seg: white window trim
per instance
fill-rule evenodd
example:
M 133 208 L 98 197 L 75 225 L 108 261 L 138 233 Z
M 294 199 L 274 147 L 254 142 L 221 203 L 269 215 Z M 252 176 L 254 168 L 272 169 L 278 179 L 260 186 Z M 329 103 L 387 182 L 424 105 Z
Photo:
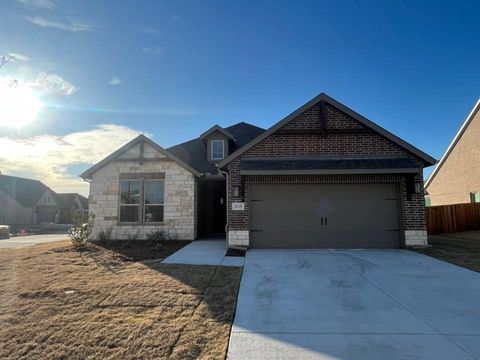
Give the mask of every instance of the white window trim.
M 214 160 L 223 160 L 225 157 L 225 141 L 223 140 L 211 140 L 211 159 Z M 213 149 L 214 147 L 214 143 L 217 143 L 215 142 L 220 142 L 222 145 L 222 157 L 218 158 L 219 157 L 214 157 L 214 153 Z
M 145 179 L 144 182 L 143 188 L 144 192 L 143 201 L 143 207 L 142 222 L 145 224 L 163 224 L 165 220 L 165 205 L 164 207 L 165 199 L 165 180 L 163 179 Z M 162 181 L 164 186 L 163 201 L 163 203 L 153 204 L 146 204 L 145 201 L 145 193 L 146 183 L 152 181 Z M 163 208 L 163 220 L 159 222 L 147 222 L 145 218 L 146 213 L 145 208 L 148 206 L 162 206 Z

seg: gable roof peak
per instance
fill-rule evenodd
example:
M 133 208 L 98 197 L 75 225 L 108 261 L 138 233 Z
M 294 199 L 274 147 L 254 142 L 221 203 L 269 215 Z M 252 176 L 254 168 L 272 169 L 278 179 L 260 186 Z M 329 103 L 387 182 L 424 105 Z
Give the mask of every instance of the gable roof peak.
M 420 158 L 429 166 L 435 164 L 437 161 L 432 157 L 395 135 L 339 102 L 323 92 L 318 95 L 297 109 L 275 124 L 262 134 L 244 146 L 233 153 L 218 164 L 219 168 L 221 168 L 278 130 L 304 112 L 322 101 L 323 101 L 338 109 L 348 115 L 362 124 L 366 126 Z
M 199 136 L 201 139 L 205 139 L 207 137 L 211 134 L 217 131 L 223 134 L 228 138 L 232 140 L 234 139 L 234 138 L 233 134 L 232 134 L 217 124 L 216 124 L 210 128 Z
M 480 110 L 480 98 L 479 98 L 470 112 L 466 118 L 462 125 L 445 152 L 435 168 L 425 183 L 425 188 L 427 188 L 430 184 L 453 150 L 465 132 L 475 116 Z
M 202 175 L 200 173 L 189 165 L 177 157 L 172 154 L 154 141 L 143 134 L 140 134 L 129 142 L 108 156 L 85 171 L 79 176 L 85 180 L 91 180 L 93 173 L 94 173 L 131 148 L 142 142 L 149 145 L 160 153 L 169 158 L 198 177 Z

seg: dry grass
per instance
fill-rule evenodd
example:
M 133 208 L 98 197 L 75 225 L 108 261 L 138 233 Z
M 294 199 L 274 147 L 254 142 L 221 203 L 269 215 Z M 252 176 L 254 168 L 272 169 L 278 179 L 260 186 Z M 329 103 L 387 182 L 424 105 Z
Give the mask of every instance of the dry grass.
M 426 255 L 434 257 L 474 271 L 480 272 L 480 239 L 475 239 L 457 238 L 439 235 L 429 235 L 429 244 L 433 246 L 426 248 L 418 248 L 414 250 Z
M 131 260 L 151 257 L 151 251 L 129 251 L 125 249 L 116 251 L 113 244 L 109 249 L 96 245 L 90 245 L 83 251 L 75 251 L 68 242 L 39 245 L 21 249 L 0 251 L 0 358 L 45 359 L 144 359 L 172 358 L 181 359 L 206 358 L 225 358 L 241 272 L 241 268 L 233 268 L 209 266 L 162 265 L 156 259 L 137 262 Z M 154 256 L 165 257 L 176 249 L 158 246 Z

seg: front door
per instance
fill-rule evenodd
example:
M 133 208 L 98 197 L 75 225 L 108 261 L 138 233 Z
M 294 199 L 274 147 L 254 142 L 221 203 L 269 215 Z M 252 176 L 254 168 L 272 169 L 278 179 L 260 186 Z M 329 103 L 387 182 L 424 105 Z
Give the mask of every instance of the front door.
M 220 186 L 215 186 L 213 190 L 213 194 L 212 198 L 213 204 L 212 208 L 213 216 L 212 232 L 215 234 L 225 233 L 226 217 L 226 192 L 225 185 L 223 182 Z

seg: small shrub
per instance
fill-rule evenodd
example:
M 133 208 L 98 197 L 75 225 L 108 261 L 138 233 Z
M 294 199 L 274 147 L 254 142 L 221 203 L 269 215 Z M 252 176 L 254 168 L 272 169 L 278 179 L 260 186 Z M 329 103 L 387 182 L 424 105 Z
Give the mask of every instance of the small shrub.
M 176 235 L 168 230 L 166 229 L 158 229 L 160 230 L 155 230 L 148 233 L 146 233 L 146 236 L 147 240 L 159 241 L 168 240 L 172 240 L 176 239 Z
M 136 240 L 138 239 L 140 234 L 140 230 L 137 230 L 137 231 L 133 233 L 127 232 L 126 231 L 126 236 L 128 240 Z
M 98 239 L 103 242 L 107 242 L 111 240 L 112 238 L 113 226 L 111 225 L 105 229 L 102 229 L 98 234 Z
M 93 241 L 92 236 L 94 221 L 94 215 L 90 215 L 86 223 L 77 222 L 77 223 L 69 229 L 68 233 L 70 237 L 72 243 L 74 247 L 79 248 L 84 247 L 88 242 Z

